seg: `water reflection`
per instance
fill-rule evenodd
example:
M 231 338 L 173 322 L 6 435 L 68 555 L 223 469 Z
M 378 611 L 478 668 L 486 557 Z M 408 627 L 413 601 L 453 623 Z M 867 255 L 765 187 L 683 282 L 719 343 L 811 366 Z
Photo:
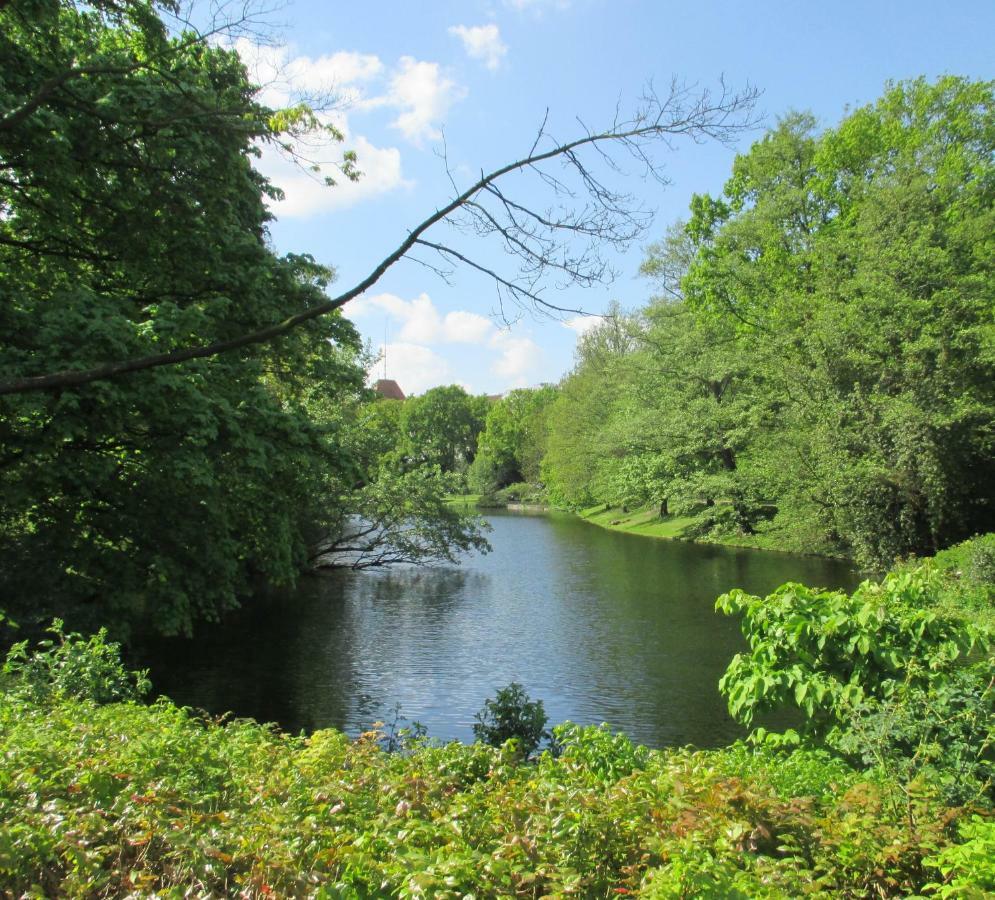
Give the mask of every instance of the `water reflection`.
M 689 743 L 713 747 L 738 735 L 715 686 L 730 657 L 743 645 L 736 623 L 712 612 L 715 596 L 736 585 L 760 594 L 789 579 L 831 587 L 852 587 L 856 576 L 844 565 L 832 561 L 652 540 L 603 531 L 566 516 L 491 514 L 493 554 L 468 558 L 462 567 L 336 574 L 305 580 L 293 596 L 262 597 L 223 626 L 204 629 L 195 641 L 169 640 L 140 649 L 157 687 L 180 703 L 276 722 L 291 731 L 331 726 L 355 732 L 389 715 L 395 704 L 441 739 L 471 739 L 473 715 L 496 688 L 518 679 L 534 697 L 542 698 L 552 721 L 608 722 L 651 746 Z

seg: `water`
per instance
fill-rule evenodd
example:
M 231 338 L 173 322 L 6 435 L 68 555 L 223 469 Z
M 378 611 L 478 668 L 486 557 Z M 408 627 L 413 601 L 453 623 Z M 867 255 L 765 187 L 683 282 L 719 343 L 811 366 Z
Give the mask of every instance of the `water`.
M 568 516 L 490 513 L 492 554 L 467 558 L 461 567 L 344 573 L 306 579 L 292 595 L 253 602 L 222 626 L 203 627 L 196 640 L 169 639 L 139 649 L 139 663 L 151 666 L 154 687 L 181 704 L 274 722 L 293 732 L 332 726 L 354 734 L 380 719 L 390 719 L 398 702 L 404 716 L 422 722 L 435 738 L 472 740 L 473 715 L 497 689 L 515 679 L 544 703 L 551 722 L 608 723 L 649 746 L 683 745 L 718 746 L 741 735 L 715 686 L 731 657 L 744 646 L 737 622 L 713 612 L 714 598 L 734 586 L 763 594 L 789 579 L 819 586 L 852 588 L 858 579 L 846 564 L 821 559 L 656 540 L 606 531 Z

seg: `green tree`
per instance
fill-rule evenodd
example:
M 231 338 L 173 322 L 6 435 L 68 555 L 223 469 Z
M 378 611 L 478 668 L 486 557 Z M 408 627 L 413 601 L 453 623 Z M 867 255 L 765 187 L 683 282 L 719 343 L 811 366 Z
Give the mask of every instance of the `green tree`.
M 426 463 L 439 466 L 446 473 L 465 472 L 476 456 L 478 436 L 483 428 L 488 405 L 487 397 L 471 396 L 459 385 L 431 388 L 423 394 L 409 399 L 402 405 L 400 425 L 404 440 L 404 451 L 412 461 L 418 464 Z
M 29 0 L 0 7 L 0 96 L 0 273 L 0 376 L 5 379 L 160 353 L 200 340 L 224 340 L 320 302 L 333 273 L 304 256 L 276 256 L 267 245 L 265 197 L 275 193 L 252 167 L 255 141 L 276 140 L 279 132 L 317 125 L 302 109 L 277 114 L 259 105 L 237 55 L 188 32 L 171 37 L 152 2 L 99 3 L 83 6 L 51 0 Z M 0 594 L 42 617 L 55 610 L 78 623 L 148 621 L 164 631 L 185 631 L 199 618 L 216 618 L 259 578 L 287 584 L 306 560 L 308 519 L 318 514 L 328 480 L 348 467 L 338 456 L 336 434 L 309 421 L 297 383 L 308 378 L 345 402 L 360 398 L 363 378 L 357 335 L 337 314 L 276 341 L 205 363 L 151 369 L 124 380 L 5 397 L 0 408 Z
M 921 80 L 890 86 L 881 101 L 851 113 L 840 125 L 817 136 L 811 116 L 791 115 L 738 160 L 721 199 L 696 197 L 686 234 L 698 247 L 683 285 L 688 304 L 764 344 L 767 361 L 759 372 L 770 395 L 782 399 L 776 424 L 780 494 L 784 502 L 820 522 L 826 534 L 867 564 L 881 565 L 910 552 L 929 552 L 995 524 L 993 311 L 995 98 L 992 84 L 948 77 L 931 84 Z
M 494 403 L 487 413 L 484 428 L 478 438 L 478 449 L 471 476 L 481 490 L 488 491 L 519 482 L 538 484 L 541 480 L 540 466 L 544 454 L 547 432 L 546 411 L 557 395 L 557 389 L 551 385 L 538 388 L 514 390 Z

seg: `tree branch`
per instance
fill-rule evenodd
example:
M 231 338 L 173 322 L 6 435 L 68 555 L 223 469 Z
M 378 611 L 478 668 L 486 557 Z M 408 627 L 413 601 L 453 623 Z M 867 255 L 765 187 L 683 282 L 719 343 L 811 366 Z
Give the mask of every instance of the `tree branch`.
M 730 95 L 723 85 L 720 95 L 714 101 L 707 91 L 694 96 L 689 87 L 674 83 L 664 102 L 652 94 L 632 119 L 597 133 L 586 133 L 577 139 L 540 151 L 538 147 L 545 135 L 545 121 L 529 155 L 489 172 L 413 228 L 402 242 L 356 285 L 334 298 L 301 311 L 284 320 L 234 338 L 91 367 L 12 379 L 0 384 L 0 395 L 70 388 L 131 373 L 211 357 L 278 338 L 305 323 L 335 311 L 376 284 L 387 270 L 408 254 L 417 244 L 424 244 L 487 273 L 509 289 L 515 298 L 525 297 L 550 309 L 563 309 L 539 298 L 532 281 L 529 285 L 516 284 L 479 265 L 453 249 L 420 239 L 429 229 L 467 207 L 470 202 L 504 176 L 529 169 L 535 172 L 562 194 L 566 189 L 562 182 L 537 167 L 557 158 L 576 171 L 592 199 L 586 215 L 594 222 L 592 235 L 620 243 L 641 232 L 625 202 L 630 198 L 612 193 L 592 175 L 578 157 L 579 150 L 619 145 L 643 163 L 650 175 L 659 176 L 660 169 L 649 156 L 648 145 L 651 141 L 686 135 L 697 141 L 709 137 L 725 142 L 756 123 L 743 115 L 751 110 L 759 93 L 751 88 Z M 578 271 L 571 273 L 576 281 L 592 280 L 591 274 Z M 621 225 L 631 226 L 620 232 Z

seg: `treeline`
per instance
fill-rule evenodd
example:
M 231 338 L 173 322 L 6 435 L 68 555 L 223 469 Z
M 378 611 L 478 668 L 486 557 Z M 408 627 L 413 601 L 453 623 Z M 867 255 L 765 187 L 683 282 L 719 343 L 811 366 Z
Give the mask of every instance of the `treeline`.
M 737 536 L 784 549 L 847 553 L 865 565 L 880 567 L 910 553 L 927 554 L 995 524 L 995 85 L 950 77 L 891 85 L 879 102 L 853 111 L 838 126 L 820 131 L 811 115 L 789 115 L 737 159 L 721 196 L 694 196 L 688 218 L 649 249 L 642 270 L 659 292 L 643 309 L 611 316 L 581 339 L 574 368 L 539 418 L 545 435 L 538 475 L 552 501 L 569 507 L 654 505 L 661 516 L 687 516 L 686 535 Z M 537 478 L 530 436 L 526 477 Z M 481 446 L 498 439 L 489 418 Z

